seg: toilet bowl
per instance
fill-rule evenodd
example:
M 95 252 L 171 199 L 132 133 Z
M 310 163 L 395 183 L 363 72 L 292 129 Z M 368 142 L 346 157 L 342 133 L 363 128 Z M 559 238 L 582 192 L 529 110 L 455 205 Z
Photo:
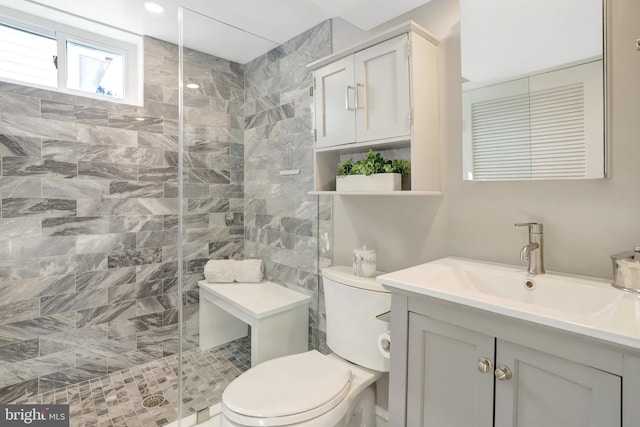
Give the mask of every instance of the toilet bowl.
M 350 267 L 331 267 L 323 269 L 327 326 L 327 344 L 334 353 L 326 355 L 313 351 L 280 357 L 262 363 L 248 370 L 229 384 L 222 396 L 221 427 L 281 426 L 294 427 L 375 427 L 375 393 L 373 385 L 383 372 L 389 372 L 389 361 L 377 350 L 377 337 L 388 330 L 388 324 L 376 317 L 390 309 L 390 294 L 372 278 L 363 278 L 352 275 Z
M 223 396 L 221 427 L 278 426 L 333 427 L 337 426 L 362 427 L 375 425 L 375 395 L 372 385 L 379 377 L 380 373 L 360 367 L 342 359 L 334 354 L 324 355 L 314 350 L 309 352 L 283 357 L 265 362 L 241 375 L 225 389 Z

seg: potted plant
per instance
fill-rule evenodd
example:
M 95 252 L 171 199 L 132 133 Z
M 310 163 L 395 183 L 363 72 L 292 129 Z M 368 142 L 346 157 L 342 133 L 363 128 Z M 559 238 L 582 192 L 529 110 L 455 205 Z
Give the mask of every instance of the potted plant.
M 392 160 L 385 160 L 380 153 L 374 153 L 370 149 L 365 158 L 354 163 L 352 157 L 338 165 L 336 184 L 336 190 L 340 192 L 354 192 L 359 191 L 368 192 L 397 191 L 402 189 L 402 176 L 410 174 L 411 170 L 408 161 L 396 159 Z

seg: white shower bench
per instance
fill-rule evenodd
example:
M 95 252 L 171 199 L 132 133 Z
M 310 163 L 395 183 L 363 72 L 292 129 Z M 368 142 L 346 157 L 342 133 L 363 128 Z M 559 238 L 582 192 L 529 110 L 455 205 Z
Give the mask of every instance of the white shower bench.
M 212 284 L 203 280 L 198 282 L 200 290 L 199 325 L 199 346 L 202 351 L 225 344 L 248 335 L 248 326 L 251 326 L 251 367 L 264 361 L 285 355 L 308 351 L 308 325 L 310 297 L 282 286 L 267 281 L 259 283 L 236 283 Z

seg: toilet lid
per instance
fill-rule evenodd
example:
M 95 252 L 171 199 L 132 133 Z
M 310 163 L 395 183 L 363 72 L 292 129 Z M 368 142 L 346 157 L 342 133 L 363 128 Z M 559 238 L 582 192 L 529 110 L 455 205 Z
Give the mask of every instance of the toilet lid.
M 272 418 L 307 412 L 326 404 L 343 391 L 351 379 L 351 371 L 346 364 L 327 357 L 314 350 L 309 352 L 273 359 L 258 365 L 242 374 L 228 385 L 223 394 L 224 405 L 235 413 L 251 417 Z

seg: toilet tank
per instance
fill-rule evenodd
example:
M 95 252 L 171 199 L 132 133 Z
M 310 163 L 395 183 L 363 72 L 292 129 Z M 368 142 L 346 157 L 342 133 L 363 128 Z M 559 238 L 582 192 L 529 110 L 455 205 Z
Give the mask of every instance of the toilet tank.
M 389 330 L 390 324 L 375 317 L 390 310 L 391 298 L 390 293 L 373 278 L 356 277 L 351 271 L 351 267 L 329 267 L 322 269 L 326 314 L 326 325 L 327 343 L 330 349 L 340 357 L 358 365 L 380 372 L 389 372 L 389 359 L 383 357 L 377 347 L 377 340 L 379 335 Z

